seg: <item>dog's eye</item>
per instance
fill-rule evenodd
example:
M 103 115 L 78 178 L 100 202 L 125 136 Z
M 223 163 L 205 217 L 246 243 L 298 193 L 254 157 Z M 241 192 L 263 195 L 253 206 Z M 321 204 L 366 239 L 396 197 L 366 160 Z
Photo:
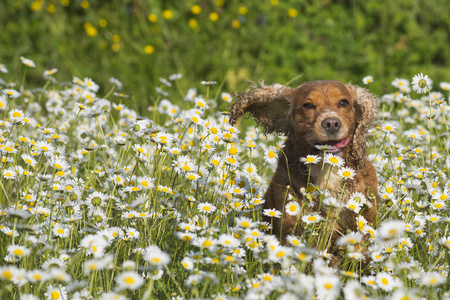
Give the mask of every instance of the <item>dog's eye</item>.
M 310 103 L 307 103 L 303 104 L 303 107 L 307 109 L 313 109 L 316 107 L 312 104 Z
M 339 103 L 340 108 L 341 107 L 345 107 L 349 105 L 349 101 L 345 99 L 341 99 Z

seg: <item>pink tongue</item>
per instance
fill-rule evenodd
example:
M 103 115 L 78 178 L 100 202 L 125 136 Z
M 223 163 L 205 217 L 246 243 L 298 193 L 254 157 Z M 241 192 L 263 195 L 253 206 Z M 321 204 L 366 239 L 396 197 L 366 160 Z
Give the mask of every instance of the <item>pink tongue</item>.
M 347 138 L 338 143 L 334 145 L 333 149 L 330 150 L 334 151 L 344 147 L 348 144 L 350 138 Z

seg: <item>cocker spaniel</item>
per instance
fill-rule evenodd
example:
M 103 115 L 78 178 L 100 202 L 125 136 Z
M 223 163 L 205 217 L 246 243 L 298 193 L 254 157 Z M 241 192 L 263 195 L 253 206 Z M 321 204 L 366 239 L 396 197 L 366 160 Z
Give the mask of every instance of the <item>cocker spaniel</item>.
M 312 245 L 322 250 L 327 249 L 338 258 L 331 262 L 334 266 L 339 260 L 339 248 L 337 242 L 341 236 L 358 230 L 357 216 L 362 216 L 368 225 L 375 227 L 377 222 L 377 176 L 374 166 L 367 160 L 366 149 L 368 130 L 372 127 L 378 112 L 379 100 L 360 87 L 332 80 L 305 82 L 297 88 L 286 87 L 280 84 L 266 85 L 262 82 L 259 87 L 253 83 L 251 90 L 238 95 L 236 102 L 231 107 L 230 125 L 234 125 L 240 117 L 248 111 L 258 124 L 264 128 L 265 133 L 273 132 L 288 136 L 278 158 L 278 165 L 265 195 L 264 209 L 274 208 L 283 213 L 282 218 L 272 220 L 266 216 L 264 221 L 273 222 L 273 232 L 285 243 L 287 234 L 301 235 L 308 226 L 301 220 L 302 215 L 293 216 L 286 212 L 285 205 L 292 199 L 298 201 L 303 215 L 316 213 L 326 220 L 320 238 L 321 242 Z M 310 155 L 324 156 L 324 151 L 344 161 L 346 166 L 352 168 L 355 172 L 353 179 L 345 180 L 338 174 L 338 168 L 329 164 L 306 164 L 300 160 Z M 322 201 L 324 195 L 307 199 L 308 192 L 312 189 L 328 190 L 327 197 L 332 196 L 340 202 L 339 208 L 332 209 Z M 345 208 L 345 204 L 355 192 L 361 193 L 359 199 L 365 198 L 364 204 L 358 213 L 351 209 Z M 363 237 L 355 247 L 357 251 L 365 252 L 367 245 L 367 237 Z

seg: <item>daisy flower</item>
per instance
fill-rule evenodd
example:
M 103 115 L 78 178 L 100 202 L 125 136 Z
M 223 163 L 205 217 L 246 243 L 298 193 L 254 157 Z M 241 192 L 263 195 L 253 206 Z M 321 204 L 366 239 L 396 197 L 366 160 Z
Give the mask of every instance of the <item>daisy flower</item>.
M 275 209 L 264 209 L 263 212 L 264 215 L 272 218 L 280 218 L 281 216 L 281 212 Z
M 249 218 L 245 217 L 237 217 L 239 218 L 235 218 L 236 227 L 237 226 L 244 228 L 252 228 L 258 225 Z
M 360 211 L 363 205 L 362 203 L 358 202 L 353 199 L 352 199 L 348 201 L 345 206 L 346 208 L 358 214 Z
M 395 279 L 389 273 L 385 272 L 380 272 L 376 275 L 375 280 L 375 281 L 378 287 L 388 292 L 393 290 L 397 285 Z
M 439 239 L 438 243 L 443 246 L 447 248 L 449 251 L 450 249 L 450 236 L 446 237 L 443 237 Z
M 436 214 L 431 214 L 425 217 L 426 219 L 427 220 L 434 223 L 435 222 L 437 222 L 441 220 L 441 217 Z
M 35 145 L 37 151 L 47 153 L 53 153 L 55 149 L 51 144 L 46 141 L 37 141 Z
M 133 271 L 127 271 L 129 272 L 125 272 L 118 275 L 115 280 L 117 284 L 117 288 L 120 290 L 128 289 L 133 291 L 138 289 L 138 288 L 144 284 L 144 280 L 141 275 L 140 275 Z
M 23 111 L 22 110 L 14 109 L 8 113 L 10 119 L 15 122 L 20 122 L 21 120 L 25 115 Z
M 432 84 L 432 82 L 430 78 L 426 74 L 425 76 L 421 73 L 419 74 L 414 76 L 412 82 L 411 80 L 412 88 L 413 90 L 420 94 L 428 92 Z
M 360 242 L 362 238 L 362 233 L 352 232 L 348 234 L 340 237 L 337 241 L 337 244 L 341 246 L 354 245 Z
M 224 247 L 230 248 L 231 249 L 236 248 L 238 247 L 240 243 L 238 239 L 233 236 L 229 234 L 225 234 L 225 233 L 221 235 L 218 240 L 218 243 Z
M 3 172 L 3 177 L 6 179 L 15 179 L 15 178 L 17 175 L 16 171 L 12 169 L 5 169 Z
M 330 275 L 319 275 L 321 276 L 316 276 L 315 280 L 315 284 L 317 292 L 317 299 L 334 299 L 338 296 L 339 292 L 340 282 L 339 277 Z
M 35 63 L 31 60 L 22 56 L 20 58 L 23 64 L 29 67 L 35 68 L 33 67 L 35 67 Z
M 43 282 L 49 279 L 50 275 L 49 273 L 38 269 L 27 272 L 27 276 L 28 280 L 33 283 L 39 282 Z
M 198 207 L 197 205 L 199 211 L 202 212 L 206 213 L 210 213 L 214 212 L 217 208 L 213 205 L 209 203 L 198 203 Z
M 441 192 L 437 192 L 432 195 L 432 197 L 434 200 L 438 200 L 445 201 L 450 197 L 450 190 L 446 188 Z
M 324 158 L 325 163 L 329 164 L 330 165 L 340 167 L 344 164 L 344 162 L 343 158 L 334 155 L 330 153 L 327 153 Z
M 45 79 L 49 79 L 49 77 L 53 75 L 57 72 L 58 72 L 58 69 L 54 68 L 53 69 L 47 70 L 44 71 L 43 76 Z
M 356 173 L 352 168 L 348 167 L 343 167 L 339 169 L 339 174 L 344 180 L 353 179 L 356 174 Z
M 446 281 L 446 278 L 439 273 L 437 272 L 426 272 L 421 278 L 420 282 L 422 285 L 431 286 L 436 286 L 440 285 Z
M 40 300 L 39 297 L 36 296 L 32 294 L 21 294 L 19 298 L 19 300 Z
M 21 94 L 21 93 L 13 89 L 3 89 L 3 93 L 4 93 L 12 98 L 18 98 Z
M 345 295 L 345 299 L 369 299 L 367 298 L 365 290 L 358 281 L 354 280 L 350 281 L 348 281 L 343 289 L 344 295 Z
M 278 245 L 269 251 L 269 260 L 276 263 L 277 262 L 279 262 L 284 259 L 291 256 L 293 252 L 292 248 L 284 246 Z
M 98 300 L 113 300 L 111 299 L 118 300 L 125 300 L 129 299 L 125 296 L 119 294 L 115 292 L 105 292 L 107 293 L 103 293 L 99 296 Z M 75 298 L 74 296 L 72 299 Z M 145 296 L 142 297 L 145 298 Z
M 149 262 L 151 264 L 158 267 L 161 267 L 170 263 L 170 256 L 166 253 L 160 250 L 160 248 L 154 245 L 151 245 L 146 248 L 143 256 L 145 260 Z
M 163 132 L 159 132 L 155 135 L 154 140 L 157 142 L 161 144 L 171 144 L 173 140 L 173 135 L 172 135 L 168 133 Z
M 413 140 L 421 140 L 422 138 L 419 131 L 414 129 L 411 129 L 404 131 L 403 135 L 404 135 L 412 139 Z
M 450 91 L 450 83 L 446 82 L 441 82 L 440 85 L 441 89 L 442 89 L 446 91 Z
M 45 293 L 45 295 L 47 299 L 56 300 L 63 300 L 68 299 L 68 295 L 66 287 L 59 285 L 60 286 L 49 285 Z
M 304 163 L 305 164 L 316 164 L 321 161 L 321 157 L 320 157 L 316 155 L 308 155 L 308 156 L 300 158 L 300 162 Z
M 309 214 L 302 216 L 302 221 L 306 223 L 307 224 L 312 224 L 320 222 L 323 218 L 317 213 L 312 213 L 314 214 Z
M 363 83 L 367 85 L 368 84 L 372 82 L 373 82 L 373 77 L 369 75 L 370 76 L 365 76 L 362 80 Z
M 201 84 L 204 85 L 208 86 L 213 85 L 217 83 L 216 81 L 201 81 Z
M 369 255 L 371 255 L 371 259 L 375 262 L 380 262 L 384 260 L 385 258 L 382 254 L 382 253 L 378 251 L 374 251 Z
M 276 148 L 275 146 L 269 146 L 267 150 L 264 153 L 264 161 L 265 161 L 270 164 L 273 165 L 277 163 L 277 159 Z
M 316 144 L 318 145 L 313 146 L 317 149 L 324 152 L 328 150 L 330 150 L 334 148 L 335 147 L 330 145 L 326 145 Z
M 419 297 L 420 293 L 417 290 L 397 289 L 392 295 L 390 298 L 390 299 L 395 300 L 415 300 L 424 299 Z
M 222 100 L 229 103 L 233 100 L 231 95 L 229 93 L 223 92 L 222 91 L 221 96 Z
M 11 245 L 10 244 L 7 248 L 9 255 L 20 257 L 24 257 L 29 255 L 31 252 L 30 250 L 23 246 Z
M 54 235 L 56 235 L 58 237 L 64 238 L 69 236 L 70 232 L 70 230 L 61 224 L 55 224 L 52 229 Z
M 80 243 L 80 247 L 86 249 L 88 254 L 93 254 L 95 258 L 103 257 L 105 248 L 108 246 L 108 242 L 102 237 L 97 235 L 94 235 L 90 234 L 83 238 Z
M 237 161 L 235 157 L 228 155 L 225 157 L 225 161 L 223 161 L 227 164 L 232 166 L 237 165 L 238 162 Z
M 244 173 L 248 176 L 254 176 L 258 175 L 256 166 L 252 163 L 245 163 L 242 168 L 243 168 Z
M 390 220 L 390 221 L 383 222 L 378 229 L 379 237 L 382 241 L 391 241 L 399 237 L 404 233 L 405 229 L 405 223 L 401 221 L 394 220 Z
M 407 79 L 397 78 L 392 82 L 391 81 L 392 86 L 396 87 L 397 88 L 402 89 L 404 87 L 409 87 L 409 81 Z
M 392 132 L 397 128 L 391 123 L 388 122 L 386 123 L 381 126 L 381 130 L 387 133 L 390 132 Z
M 297 216 L 299 214 L 300 210 L 300 206 L 297 201 L 291 201 L 287 203 L 285 207 L 285 212 L 290 215 L 293 216 Z
M 430 205 L 433 210 L 441 210 L 445 208 L 446 208 L 446 204 L 445 202 L 441 200 L 436 200 L 438 201 L 435 201 Z
M 216 242 L 214 239 L 206 237 L 197 237 L 193 242 L 194 245 L 201 248 L 211 249 L 212 248 L 215 246 Z
M 192 271 L 194 268 L 194 261 L 189 257 L 184 257 L 181 261 L 181 265 L 187 270 L 188 270 Z

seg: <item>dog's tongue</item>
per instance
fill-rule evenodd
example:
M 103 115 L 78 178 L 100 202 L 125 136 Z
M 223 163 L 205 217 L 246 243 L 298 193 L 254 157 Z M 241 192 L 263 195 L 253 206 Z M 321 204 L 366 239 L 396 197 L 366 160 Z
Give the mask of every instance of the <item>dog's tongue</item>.
M 348 143 L 350 138 L 347 138 L 343 140 L 334 145 L 334 147 L 330 150 L 332 151 L 336 151 L 340 149 L 341 148 L 345 147 Z

